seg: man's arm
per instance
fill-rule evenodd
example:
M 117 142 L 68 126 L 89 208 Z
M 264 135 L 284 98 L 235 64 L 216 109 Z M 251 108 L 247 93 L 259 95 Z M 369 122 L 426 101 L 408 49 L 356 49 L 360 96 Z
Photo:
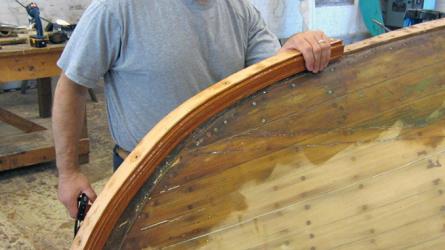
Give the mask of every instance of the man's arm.
M 85 113 L 85 108 L 87 88 L 80 85 L 72 81 L 63 72 L 57 84 L 55 92 L 54 100 L 52 124 L 53 128 L 53 134 L 55 145 L 57 166 L 59 174 L 58 193 L 58 197 L 68 210 L 71 217 L 75 218 L 77 214 L 77 198 L 82 192 L 86 194 L 92 202 L 96 199 L 96 195 L 87 178 L 80 172 L 78 160 L 78 146 L 84 121 Z

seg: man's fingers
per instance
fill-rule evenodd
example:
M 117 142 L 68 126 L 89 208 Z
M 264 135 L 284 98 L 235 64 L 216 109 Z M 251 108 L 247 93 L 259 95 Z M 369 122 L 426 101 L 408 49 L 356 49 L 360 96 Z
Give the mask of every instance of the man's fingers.
M 319 43 L 319 40 L 314 36 L 308 36 L 307 35 L 306 40 L 311 46 L 313 51 L 314 57 L 314 65 L 313 72 L 315 73 L 319 72 L 322 65 L 321 63 L 322 57 L 322 49 Z
M 71 200 L 68 205 L 67 203 L 66 206 L 68 210 L 70 216 L 75 219 L 77 216 L 78 211 L 77 204 L 77 199 L 73 200 Z
M 298 49 L 303 55 L 305 61 L 306 69 L 309 71 L 314 71 L 315 65 L 314 66 L 315 60 L 315 56 L 311 45 L 304 39 L 300 39 L 299 42 L 297 49 L 298 47 Z
M 305 62 L 305 66 L 308 71 L 313 71 L 314 69 L 314 63 L 315 59 L 314 57 L 313 50 L 310 44 L 305 40 L 303 35 L 299 34 L 292 37 L 285 43 L 281 50 L 281 51 L 292 50 L 298 50 L 303 56 Z
M 301 52 L 304 58 L 307 70 L 316 73 L 322 70 L 328 65 L 330 58 L 331 53 L 330 48 L 330 40 L 323 32 L 319 31 L 310 31 L 308 32 L 304 32 L 293 36 L 285 43 L 280 51 L 293 50 L 297 50 Z
M 66 208 L 71 218 L 76 218 L 77 212 L 77 197 L 74 195 L 69 195 L 63 191 L 59 189 L 58 196 L 58 198 L 61 202 Z M 59 183 L 59 187 L 60 189 L 60 185 Z

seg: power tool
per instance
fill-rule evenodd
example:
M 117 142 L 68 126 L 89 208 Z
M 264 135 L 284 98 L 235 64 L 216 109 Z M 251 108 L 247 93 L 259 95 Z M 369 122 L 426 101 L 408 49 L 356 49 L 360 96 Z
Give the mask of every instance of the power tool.
M 47 44 L 48 38 L 44 35 L 42 22 L 41 19 L 40 15 L 40 11 L 36 3 L 32 2 L 26 6 L 21 3 L 17 0 L 15 1 L 21 5 L 21 6 L 25 8 L 28 14 L 31 18 L 31 22 L 34 23 L 36 31 L 36 35 L 31 35 L 30 38 L 30 45 L 33 47 L 42 48 L 47 46 Z

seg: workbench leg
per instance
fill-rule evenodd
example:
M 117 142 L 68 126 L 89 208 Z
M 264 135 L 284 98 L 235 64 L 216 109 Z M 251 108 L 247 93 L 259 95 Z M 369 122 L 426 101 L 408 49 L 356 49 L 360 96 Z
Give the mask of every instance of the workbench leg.
M 52 95 L 51 78 L 40 78 L 42 79 L 37 79 L 38 98 L 39 108 L 39 114 L 41 118 L 46 118 L 51 117 L 52 101 Z

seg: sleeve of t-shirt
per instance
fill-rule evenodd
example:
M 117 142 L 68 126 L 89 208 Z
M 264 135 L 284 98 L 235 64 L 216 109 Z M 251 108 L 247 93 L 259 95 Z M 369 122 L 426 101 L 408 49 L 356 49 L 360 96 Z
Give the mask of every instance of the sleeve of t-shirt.
M 113 14 L 109 11 L 108 7 L 104 2 L 96 0 L 89 6 L 82 16 L 60 58 L 57 64 L 64 72 L 69 79 L 85 87 L 92 88 L 96 86 L 99 79 L 105 75 L 112 67 L 119 55 L 121 38 L 121 29 L 119 23 Z
M 267 26 L 264 20 L 261 16 L 259 12 L 252 4 L 249 9 L 249 22 L 248 41 L 246 61 L 246 66 L 249 66 L 276 54 L 281 47 L 277 37 L 271 32 Z

